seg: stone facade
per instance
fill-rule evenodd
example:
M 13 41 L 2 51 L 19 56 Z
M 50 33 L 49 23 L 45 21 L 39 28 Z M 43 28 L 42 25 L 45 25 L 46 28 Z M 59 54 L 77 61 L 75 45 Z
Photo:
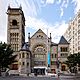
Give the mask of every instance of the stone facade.
M 43 33 L 43 31 L 40 29 L 30 38 L 30 50 L 31 50 L 32 56 L 33 57 L 33 60 L 32 61 L 35 61 L 33 63 L 35 63 L 33 64 L 34 67 L 36 65 L 36 66 L 40 66 L 41 65 L 41 66 L 47 66 L 47 49 L 50 49 L 50 41 L 49 39 L 45 33 Z M 40 64 L 40 63 L 42 63 Z M 34 64 L 36 64 L 34 65 Z M 48 42 L 49 41 L 49 42 Z M 39 59 L 40 59 L 40 60 Z M 38 62 L 39 61 L 39 62 Z
M 58 59 L 60 62 L 60 66 L 59 67 L 61 71 L 65 71 L 69 69 L 68 68 L 66 64 L 63 63 L 67 60 L 67 58 L 69 55 L 69 44 L 63 36 L 62 36 L 58 45 Z
M 19 52 L 25 42 L 25 19 L 24 14 L 21 7 L 19 8 L 11 8 L 9 5 L 8 7 L 7 13 L 8 17 L 8 21 L 7 34 L 7 44 L 10 44 L 14 52 L 15 55 L 16 53 L 18 56 Z M 19 68 L 18 63 L 17 61 L 16 63 L 15 63 L 11 65 L 11 69 L 15 71 L 11 71 L 14 73 L 18 74 L 18 66 Z M 19 59 L 19 57 L 17 56 L 16 60 L 18 61 Z
M 66 40 L 61 37 L 60 43 L 58 44 L 57 44 L 53 42 L 52 41 L 51 33 L 50 32 L 50 37 L 49 37 L 40 29 L 32 36 L 30 38 L 30 32 L 28 35 L 28 41 L 26 44 L 25 39 L 25 19 L 24 14 L 21 7 L 19 8 L 10 8 L 10 6 L 9 6 L 7 11 L 8 17 L 8 23 L 7 34 L 8 32 L 7 37 L 7 43 L 11 45 L 11 46 L 14 51 L 14 53 L 18 55 L 17 58 L 18 62 L 14 64 L 12 64 L 12 70 L 16 70 L 13 72 L 15 73 L 15 71 L 17 71 L 18 74 L 23 75 L 28 75 L 32 72 L 34 72 L 35 76 L 36 74 L 45 75 L 47 72 L 49 68 L 50 73 L 51 72 L 56 72 L 56 71 L 58 64 L 58 59 L 61 63 L 60 64 L 64 62 L 67 58 L 68 54 L 68 47 L 69 45 Z M 67 49 L 66 51 L 62 51 L 61 52 L 62 48 Z M 60 56 L 57 55 L 60 54 Z
M 10 44 L 11 44 L 12 49 L 17 52 L 18 51 L 20 50 L 23 45 L 25 41 L 25 26 L 24 28 L 25 24 L 25 19 L 24 14 L 20 6 L 20 8 L 10 8 L 10 6 L 9 6 L 7 11 L 8 17 L 8 21 L 7 34 L 7 43 Z
M 27 43 L 25 43 L 21 50 L 20 51 L 20 52 L 18 56 L 19 56 L 19 61 L 18 59 L 19 65 L 18 63 L 19 68 L 18 66 L 19 73 L 20 75 L 24 75 L 24 74 L 28 76 L 29 76 L 29 75 L 31 72 L 31 51 L 30 51 Z

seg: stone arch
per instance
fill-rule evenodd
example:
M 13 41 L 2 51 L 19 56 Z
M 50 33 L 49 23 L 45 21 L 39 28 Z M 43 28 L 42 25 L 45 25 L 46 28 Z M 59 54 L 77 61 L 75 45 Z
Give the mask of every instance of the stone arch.
M 66 64 L 62 64 L 61 66 L 61 70 L 64 71 L 66 71 L 66 66 L 67 68 Z
M 39 46 L 43 46 L 44 49 L 45 47 L 45 50 L 47 50 L 47 45 L 43 43 L 36 43 L 32 48 L 32 52 L 34 52 L 35 48 Z M 46 52 L 46 51 L 45 51 L 45 52 Z
M 13 19 L 12 21 L 12 25 L 15 26 L 17 26 L 17 20 Z

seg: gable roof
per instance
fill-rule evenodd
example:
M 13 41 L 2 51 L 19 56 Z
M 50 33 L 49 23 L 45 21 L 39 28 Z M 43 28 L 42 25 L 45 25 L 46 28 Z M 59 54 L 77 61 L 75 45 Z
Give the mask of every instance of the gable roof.
M 65 36 L 61 36 L 61 38 L 59 42 L 59 44 L 69 44 L 65 38 L 63 37 Z
M 41 33 L 42 32 L 43 32 L 40 28 L 37 32 Z
M 31 38 L 37 33 L 42 33 L 47 36 L 40 28 L 36 33 L 35 32 Z

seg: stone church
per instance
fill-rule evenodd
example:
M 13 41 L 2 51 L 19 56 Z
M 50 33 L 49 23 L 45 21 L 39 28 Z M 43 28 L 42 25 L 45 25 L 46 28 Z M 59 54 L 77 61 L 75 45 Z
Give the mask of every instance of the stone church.
M 49 72 L 54 73 L 56 73 L 56 71 L 59 67 L 59 70 L 64 71 L 65 71 L 69 68 L 66 67 L 68 66 L 63 63 L 66 59 L 67 61 L 67 57 L 69 54 L 69 44 L 63 36 L 61 38 L 58 44 L 57 44 L 53 42 L 52 41 L 51 32 L 49 37 L 40 29 L 33 35 L 31 37 L 29 32 L 28 35 L 28 42 L 25 42 L 25 21 L 24 12 L 22 11 L 22 7 L 16 8 L 11 8 L 9 5 L 7 11 L 8 18 L 7 23 L 8 21 L 7 26 L 7 43 L 11 45 L 11 47 L 14 51 L 14 54 L 17 54 L 17 59 L 16 57 L 17 62 L 11 65 L 10 75 L 11 74 L 28 75 L 32 73 L 36 74 L 35 75 L 39 74 L 37 75 L 45 75 Z

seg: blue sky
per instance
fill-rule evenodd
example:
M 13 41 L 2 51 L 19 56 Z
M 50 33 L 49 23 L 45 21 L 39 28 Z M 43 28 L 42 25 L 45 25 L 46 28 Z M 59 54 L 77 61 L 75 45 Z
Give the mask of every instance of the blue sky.
M 25 23 L 26 23 L 25 29 L 26 39 L 25 39 L 27 42 L 27 36 L 29 31 L 31 33 L 31 37 L 39 28 L 42 29 L 47 35 L 47 29 L 48 31 L 48 37 L 50 32 L 52 33 L 52 41 L 58 43 L 58 42 L 60 38 L 64 33 L 66 30 L 68 26 L 69 21 L 74 18 L 74 17 L 80 8 L 80 0 L 7 0 L 3 1 L 5 0 L 0 0 L 0 41 L 7 42 L 7 14 L 6 14 L 8 6 L 9 4 L 12 7 L 19 7 L 21 4 L 22 8 L 22 9 L 24 13 L 26 21 Z

